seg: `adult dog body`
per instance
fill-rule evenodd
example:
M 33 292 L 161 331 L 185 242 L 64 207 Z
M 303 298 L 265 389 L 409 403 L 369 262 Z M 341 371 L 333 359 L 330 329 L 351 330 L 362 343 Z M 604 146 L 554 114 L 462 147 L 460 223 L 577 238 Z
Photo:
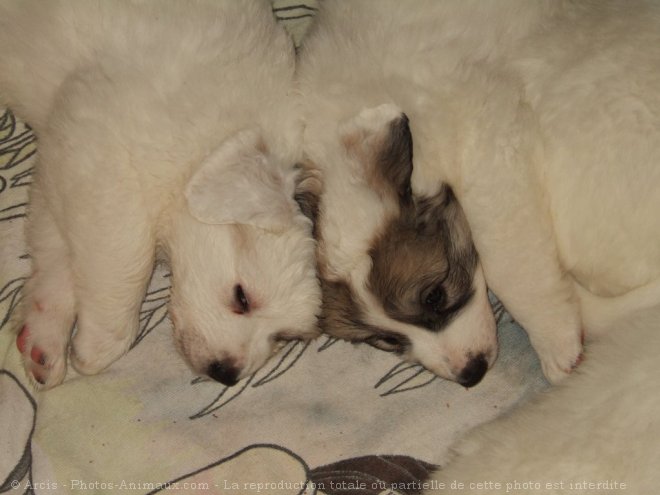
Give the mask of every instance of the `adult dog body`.
M 395 103 L 410 119 L 414 145 L 413 192 L 432 196 L 444 180 L 453 187 L 468 219 L 488 284 L 528 332 L 548 378 L 556 382 L 568 373 L 579 359 L 584 331 L 597 333 L 628 313 L 660 302 L 660 231 L 657 218 L 660 200 L 660 7 L 653 2 L 575 2 L 507 0 L 494 3 L 474 1 L 360 1 L 323 3 L 315 33 L 307 38 L 299 73 L 306 112 L 306 145 L 310 158 L 332 174 L 334 169 L 348 168 L 339 122 L 349 122 L 362 108 Z M 341 232 L 346 237 L 375 238 L 383 229 L 384 221 L 374 219 L 368 233 Z M 324 220 L 321 213 L 319 230 L 323 236 Z
M 65 374 L 71 327 L 78 321 L 70 358 L 81 373 L 96 373 L 127 351 L 138 329 L 138 312 L 158 249 L 170 259 L 173 285 L 170 310 L 179 347 L 193 369 L 229 385 L 259 368 L 286 339 L 314 336 L 320 296 L 316 275 L 310 223 L 294 202 L 298 131 L 286 102 L 293 78 L 294 56 L 291 41 L 273 17 L 269 1 L 191 1 L 117 2 L 77 1 L 4 1 L 0 7 L 0 92 L 4 102 L 33 127 L 39 139 L 39 159 L 31 191 L 28 240 L 35 269 L 25 288 L 24 324 L 17 341 L 29 372 L 48 388 L 61 382 Z

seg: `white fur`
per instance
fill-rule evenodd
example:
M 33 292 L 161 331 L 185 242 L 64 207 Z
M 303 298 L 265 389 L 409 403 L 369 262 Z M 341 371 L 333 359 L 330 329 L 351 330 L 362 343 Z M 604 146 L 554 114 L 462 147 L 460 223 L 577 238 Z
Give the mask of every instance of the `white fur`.
M 300 130 L 287 101 L 295 68 L 291 40 L 275 21 L 268 1 L 63 1 L 4 1 L 0 7 L 0 92 L 4 102 L 28 122 L 39 136 L 39 159 L 31 192 L 28 240 L 35 271 L 26 286 L 24 319 L 27 327 L 26 368 L 49 387 L 58 384 L 64 377 L 71 328 L 76 317 L 78 329 L 72 340 L 72 362 L 80 373 L 97 373 L 126 352 L 138 329 L 138 313 L 158 248 L 169 257 L 173 276 L 170 311 L 181 350 L 196 373 L 205 373 L 211 361 L 229 361 L 242 378 L 258 369 L 278 347 L 275 336 L 284 330 L 289 338 L 313 336 L 320 299 L 309 220 L 301 214 L 293 199 Z M 250 312 L 237 315 L 234 286 L 241 284 L 250 303 Z M 42 366 L 29 357 L 33 349 L 44 351 L 46 363 Z
M 528 332 L 549 380 L 561 380 L 579 359 L 583 331 L 597 333 L 640 306 L 625 295 L 645 286 L 644 301 L 652 306 L 660 302 L 660 232 L 657 219 L 660 203 L 660 7 L 654 2 L 577 2 L 506 0 L 496 2 L 401 0 L 327 1 L 322 5 L 315 31 L 307 38 L 298 75 L 306 118 L 305 147 L 312 160 L 325 169 L 330 217 L 349 219 L 343 224 L 330 218 L 319 229 L 331 229 L 334 244 L 353 247 L 351 252 L 325 253 L 337 272 L 349 271 L 356 261 L 364 258 L 363 242 L 381 227 L 384 205 L 378 204 L 376 192 L 357 198 L 361 191 L 348 182 L 336 191 L 332 174 L 351 174 L 352 166 L 342 154 L 337 123 L 352 119 L 364 109 L 392 102 L 408 115 L 414 140 L 413 190 L 419 194 L 434 194 L 442 180 L 450 183 L 466 212 L 488 284 Z M 350 216 L 370 217 L 357 232 Z M 618 311 L 607 310 L 613 302 Z
M 648 325 L 649 316 L 657 321 L 658 312 L 629 322 L 626 327 L 611 333 L 587 348 L 585 361 L 572 377 L 509 414 L 476 429 L 454 447 L 449 463 L 443 462 L 442 467 L 429 482 L 430 486 L 463 484 L 463 493 L 611 493 L 618 492 L 640 494 L 655 493 L 660 482 L 658 440 L 660 436 L 660 422 L 657 418 L 660 401 L 657 386 L 660 380 L 660 364 L 657 357 L 660 335 L 657 325 Z M 610 482 L 608 490 L 604 484 L 598 489 L 596 483 Z M 427 490 L 428 495 L 435 494 L 439 490 Z

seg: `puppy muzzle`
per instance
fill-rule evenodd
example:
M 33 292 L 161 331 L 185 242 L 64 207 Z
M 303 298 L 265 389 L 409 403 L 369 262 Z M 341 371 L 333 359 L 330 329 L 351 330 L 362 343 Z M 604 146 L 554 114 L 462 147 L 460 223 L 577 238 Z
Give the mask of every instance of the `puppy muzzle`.
M 213 361 L 207 368 L 206 372 L 209 377 L 227 386 L 233 386 L 238 382 L 241 371 L 239 368 L 235 366 L 233 362 L 229 360 L 223 361 Z
M 456 378 L 457 382 L 467 388 L 473 387 L 478 384 L 486 373 L 489 367 L 488 362 L 484 354 L 478 354 L 477 356 L 470 359 L 467 364 Z

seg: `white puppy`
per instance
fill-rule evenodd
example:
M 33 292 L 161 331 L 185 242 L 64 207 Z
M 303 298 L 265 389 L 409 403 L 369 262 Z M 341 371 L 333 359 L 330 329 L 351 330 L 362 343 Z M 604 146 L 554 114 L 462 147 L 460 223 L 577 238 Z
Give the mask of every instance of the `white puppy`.
M 657 357 L 660 335 L 658 326 L 648 325 L 648 318 L 627 322 L 622 331 L 613 332 L 587 347 L 585 363 L 576 372 L 576 376 L 551 389 L 513 412 L 473 431 L 455 446 L 449 464 L 444 460 L 441 468 L 428 483 L 437 489 L 427 491 L 428 495 L 437 494 L 442 483 L 448 487 L 462 483 L 462 493 L 541 493 L 548 494 L 621 492 L 639 494 L 655 493 L 660 482 L 660 474 L 657 467 L 660 462 L 660 422 L 657 418 L 660 402 L 657 385 L 660 380 L 660 363 Z M 656 321 L 660 316 L 656 311 Z
M 229 385 L 259 368 L 285 340 L 314 337 L 321 295 L 316 276 L 311 221 L 301 213 L 294 199 L 297 176 L 295 147 L 299 132 L 286 100 L 293 79 L 294 51 L 288 36 L 274 20 L 269 1 L 189 1 L 117 2 L 71 1 L 4 1 L 0 7 L 0 91 L 4 102 L 31 125 L 39 138 L 39 157 L 31 192 L 28 239 L 34 270 L 25 288 L 24 326 L 17 339 L 28 373 L 47 388 L 58 384 L 64 379 L 70 339 L 72 365 L 83 374 L 98 373 L 126 352 L 137 333 L 139 308 L 158 251 L 168 256 L 172 271 L 172 297 L 170 311 L 180 349 L 193 370 Z M 71 340 L 74 321 L 78 328 Z
M 660 6 L 652 2 L 584 2 L 505 0 L 496 2 L 401 0 L 324 1 L 315 26 L 302 51 L 299 76 L 307 128 L 304 139 L 309 160 L 324 171 L 326 188 L 320 207 L 318 228 L 324 278 L 343 287 L 343 301 L 351 301 L 353 316 L 325 325 L 328 332 L 342 324 L 344 336 L 364 340 L 383 333 L 402 350 L 440 375 L 461 380 L 461 362 L 474 355 L 494 356 L 494 327 L 485 314 L 485 294 L 479 265 L 447 257 L 447 242 L 437 242 L 436 271 L 430 251 L 402 242 L 383 264 L 379 259 L 379 242 L 397 243 L 392 233 L 403 217 L 418 216 L 406 191 L 411 164 L 399 158 L 394 166 L 382 157 L 398 136 L 387 132 L 401 121 L 397 107 L 408 116 L 414 139 L 414 167 L 411 178 L 413 195 L 432 198 L 450 184 L 465 212 L 488 284 L 527 331 L 550 381 L 562 379 L 579 361 L 584 331 L 597 332 L 625 313 L 660 302 L 660 231 L 657 220 L 660 198 Z M 454 264 L 472 277 L 472 298 L 454 318 L 446 318 L 462 291 L 451 284 Z M 460 222 L 457 237 L 463 253 L 469 239 Z M 418 225 L 415 243 L 432 238 Z M 451 221 L 441 231 L 452 242 Z

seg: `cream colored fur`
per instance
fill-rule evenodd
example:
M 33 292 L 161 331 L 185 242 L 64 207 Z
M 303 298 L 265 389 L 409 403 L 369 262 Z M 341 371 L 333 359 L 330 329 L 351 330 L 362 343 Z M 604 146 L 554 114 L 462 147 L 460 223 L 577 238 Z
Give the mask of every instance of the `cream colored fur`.
M 578 493 L 628 493 L 638 495 L 656 493 L 660 478 L 657 467 L 660 462 L 660 422 L 657 415 L 660 405 L 658 386 L 660 382 L 660 363 L 657 356 L 660 339 L 659 325 L 648 325 L 649 318 L 658 321 L 658 311 L 639 315 L 614 332 L 587 347 L 585 361 L 572 377 L 507 415 L 476 429 L 459 442 L 434 476 L 435 486 L 462 482 L 464 488 L 459 493 L 534 493 L 555 494 Z M 427 495 L 436 494 L 438 490 L 427 490 Z

